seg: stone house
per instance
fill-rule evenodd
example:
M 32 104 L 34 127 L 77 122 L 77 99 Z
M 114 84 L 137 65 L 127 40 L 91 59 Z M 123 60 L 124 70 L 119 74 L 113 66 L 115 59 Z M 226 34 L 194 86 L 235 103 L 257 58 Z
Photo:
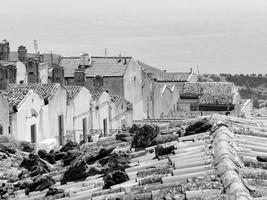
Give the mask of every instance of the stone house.
M 66 119 L 67 101 L 67 93 L 65 89 L 59 84 L 39 84 L 9 84 L 9 88 L 6 90 L 1 90 L 2 95 L 9 99 L 9 105 L 13 110 L 10 114 L 10 134 L 16 138 L 20 140 L 25 140 L 33 142 L 39 142 L 46 139 L 51 138 L 56 138 L 59 144 L 63 144 L 66 133 L 65 124 Z
M 194 111 L 207 112 L 223 112 L 230 111 L 233 115 L 237 115 L 236 111 L 237 111 L 240 104 L 240 96 L 237 89 L 233 83 L 221 82 L 201 82 L 197 83 L 185 83 L 182 88 L 180 92 L 180 98 L 177 105 L 178 111 L 190 112 Z
M 90 128 L 92 125 L 91 113 L 91 109 L 90 105 L 91 105 L 93 100 L 89 90 L 84 87 L 80 86 L 66 86 L 67 96 L 68 97 L 67 102 L 66 123 L 66 136 L 78 142 L 80 141 L 87 136 L 90 132 Z
M 103 90 L 97 89 L 99 90 L 90 90 L 90 92 L 92 96 L 93 101 L 91 104 L 91 116 L 90 118 L 92 122 L 91 124 L 90 131 L 90 135 L 92 136 L 93 140 L 97 140 L 100 137 L 106 136 L 110 134 L 110 126 L 111 128 L 110 121 L 110 103 L 111 99 L 109 93 Z
M 10 113 L 10 118 L 9 125 L 10 133 L 14 138 L 35 143 L 39 142 L 42 138 L 41 137 L 41 120 L 40 111 L 41 107 L 44 103 L 42 98 L 37 94 L 31 90 L 9 89 L 11 90 L 4 90 L 0 91 L 0 93 L 8 99 L 9 103 L 8 109 Z
M 1 110 L 0 115 L 0 135 L 4 134 L 8 134 L 9 132 L 9 102 L 7 98 L 0 94 L 0 112 Z
M 90 90 L 102 89 L 103 90 L 108 90 L 110 94 L 122 96 L 133 104 L 133 115 L 134 119 L 142 119 L 145 115 L 143 111 L 142 83 L 142 73 L 140 65 L 131 57 L 124 57 L 120 56 L 116 57 L 92 57 L 87 54 L 84 54 L 80 57 L 62 57 L 60 62 L 60 66 L 64 67 L 64 81 L 66 85 L 80 85 L 84 86 Z
M 131 127 L 132 125 L 133 115 L 132 104 L 129 102 L 123 97 L 115 95 L 113 95 L 111 96 L 110 115 L 111 115 L 110 118 L 111 129 L 114 133 L 115 132 L 118 130 L 123 129 L 127 127 Z

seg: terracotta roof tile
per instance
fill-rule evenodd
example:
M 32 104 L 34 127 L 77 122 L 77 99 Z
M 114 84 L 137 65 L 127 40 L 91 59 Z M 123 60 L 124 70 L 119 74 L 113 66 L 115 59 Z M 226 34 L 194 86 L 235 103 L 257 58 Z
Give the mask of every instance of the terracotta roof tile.
M 131 59 L 131 57 L 92 57 L 92 63 L 90 67 L 86 68 L 85 72 L 87 77 L 99 75 L 102 76 L 123 76 L 127 66 Z M 74 70 L 79 68 L 80 61 L 80 57 L 62 57 L 59 65 L 64 67 L 64 73 L 65 77 L 73 77 L 74 75 Z
M 65 86 L 67 93 L 68 99 L 74 99 L 79 92 L 80 92 L 83 87 L 81 86 Z
M 187 82 L 190 75 L 190 73 L 188 72 L 177 72 L 173 73 L 165 72 L 166 73 L 162 72 L 164 73 L 157 73 L 153 75 L 153 78 L 157 79 L 157 81 L 162 82 Z

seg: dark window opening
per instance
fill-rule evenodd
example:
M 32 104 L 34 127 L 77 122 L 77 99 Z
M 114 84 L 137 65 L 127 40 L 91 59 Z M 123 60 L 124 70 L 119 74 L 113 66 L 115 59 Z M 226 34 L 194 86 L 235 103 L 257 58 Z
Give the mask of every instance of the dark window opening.
M 32 124 L 34 125 L 31 125 L 31 143 L 36 143 L 36 124 Z

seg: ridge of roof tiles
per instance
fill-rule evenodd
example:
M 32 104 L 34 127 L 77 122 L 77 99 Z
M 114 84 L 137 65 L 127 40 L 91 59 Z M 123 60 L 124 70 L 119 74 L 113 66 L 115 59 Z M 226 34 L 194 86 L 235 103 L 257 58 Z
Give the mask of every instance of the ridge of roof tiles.
M 97 200 L 112 199 L 129 200 L 135 199 L 158 200 L 168 199 L 187 200 L 198 200 L 202 199 L 227 200 L 231 199 L 236 200 L 267 200 L 267 195 L 266 191 L 267 169 L 267 163 L 256 160 L 258 155 L 266 155 L 266 149 L 265 144 L 267 140 L 267 130 L 263 128 L 255 122 L 238 118 L 231 117 L 220 115 L 213 115 L 211 116 L 205 116 L 209 121 L 212 126 L 212 130 L 192 135 L 184 136 L 163 145 L 174 145 L 176 148 L 175 152 L 155 159 L 155 151 L 151 151 L 155 146 L 148 147 L 142 150 L 131 149 L 129 143 L 118 140 L 113 137 L 101 138 L 95 145 L 104 146 L 111 145 L 118 150 L 130 151 L 131 159 L 130 167 L 125 169 L 130 179 L 129 181 L 115 185 L 108 189 L 103 190 L 104 181 L 101 175 L 92 176 L 81 182 L 70 182 L 65 185 L 60 186 L 56 183 L 53 187 L 63 189 L 69 196 L 64 199 L 88 199 Z M 168 127 L 170 134 L 179 130 L 180 126 L 193 124 L 204 117 L 187 120 L 178 120 L 161 128 Z M 16 198 L 31 199 L 40 198 L 45 195 L 46 191 L 32 193 L 29 198 L 23 194 L 25 191 L 18 191 Z M 51 173 L 57 180 L 64 172 L 64 168 L 63 170 Z
M 190 72 L 165 72 L 161 73 L 157 73 L 153 74 L 153 78 L 154 78 L 159 82 L 188 82 L 188 80 L 191 74 Z
M 56 92 L 57 90 L 60 86 L 60 84 L 53 84 L 51 83 L 47 84 L 35 83 L 37 84 L 31 83 L 33 84 L 9 84 L 9 86 L 7 90 L 1 90 L 0 93 L 8 99 L 10 104 L 16 106 L 18 106 L 26 96 L 30 90 L 31 90 L 37 94 L 44 99 L 46 99 L 50 100 Z
M 91 64 L 88 68 L 85 69 L 86 76 L 91 77 L 89 76 L 93 76 L 93 77 L 98 75 L 103 76 L 123 76 L 126 69 L 128 65 L 132 58 L 133 57 L 100 57 L 94 56 L 90 58 L 92 59 Z M 78 68 L 80 64 L 80 57 L 62 57 L 59 65 L 64 67 L 64 76 L 67 77 L 73 77 L 75 69 L 79 69 Z
M 106 93 L 106 90 L 98 88 L 94 88 L 96 89 L 89 89 L 91 96 L 92 94 L 92 99 L 95 100 L 97 100 L 105 91 Z
M 81 90 L 83 87 L 84 86 L 64 86 L 66 89 L 67 93 L 67 97 L 70 99 L 74 99 Z
M 111 101 L 115 103 L 116 103 L 120 100 L 121 96 L 117 95 L 111 95 Z

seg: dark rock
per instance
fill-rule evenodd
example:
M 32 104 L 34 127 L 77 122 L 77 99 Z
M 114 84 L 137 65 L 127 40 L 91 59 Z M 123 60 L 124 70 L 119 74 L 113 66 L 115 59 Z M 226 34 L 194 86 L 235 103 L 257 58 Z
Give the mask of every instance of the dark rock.
M 159 156 L 173 153 L 175 149 L 175 146 L 174 145 L 168 146 L 158 145 L 155 147 L 155 151 L 156 157 L 160 157 Z
M 38 155 L 31 154 L 30 153 L 28 158 L 24 158 L 20 165 L 20 167 L 23 167 L 28 170 L 32 172 L 36 171 L 35 172 L 35 173 L 40 172 L 42 172 L 49 171 L 48 166 L 42 161 Z M 42 168 L 44 169 L 41 169 Z
M 267 162 L 267 157 L 265 156 L 257 156 L 256 159 L 257 157 L 257 161 L 262 162 Z
M 90 154 L 90 153 L 85 155 L 84 159 L 85 159 L 88 164 L 92 164 L 101 159 L 109 155 L 115 148 L 116 147 L 110 147 L 106 148 L 101 148 L 99 152 Z
M 77 158 L 83 153 L 77 150 L 69 150 L 65 156 L 63 158 L 63 162 L 64 166 L 66 166 L 70 165 L 72 161 L 73 161 Z
M 64 198 L 65 197 L 65 193 L 63 189 L 51 188 L 50 187 L 48 191 L 45 196 L 45 197 L 50 196 L 55 196 L 56 195 L 61 197 L 59 198 Z
M 33 152 L 35 147 L 34 144 L 31 143 L 26 141 L 21 141 L 20 143 L 20 147 L 22 151 L 29 152 L 29 153 Z
M 158 126 L 156 126 L 144 125 L 143 127 L 139 128 L 138 127 L 133 130 L 136 130 L 135 133 L 132 144 L 133 147 L 147 147 L 152 145 L 153 143 L 153 139 L 156 138 L 159 133 L 159 129 Z
M 50 153 L 48 154 L 44 149 L 43 151 L 42 149 L 38 151 L 38 155 L 41 156 L 39 157 L 45 160 L 51 164 L 55 164 L 55 154 L 54 153 Z
M 210 130 L 212 126 L 209 122 L 209 120 L 205 118 L 205 119 L 200 120 L 191 125 L 188 126 L 185 130 L 185 136 L 189 135 L 193 135 L 194 134 L 206 132 Z
M 56 152 L 54 153 L 55 155 L 55 161 L 61 160 L 68 155 L 67 154 L 66 152 Z
M 41 191 L 47 188 L 48 188 L 56 183 L 56 182 L 51 176 L 47 175 L 41 175 L 37 177 L 33 180 L 33 182 L 27 185 L 25 189 L 25 193 L 27 196 L 30 192 L 35 191 Z
M 79 144 L 76 142 L 74 142 L 70 140 L 68 140 L 65 145 L 62 146 L 60 150 L 60 152 L 66 152 L 70 150 L 75 150 L 79 149 Z
M 153 140 L 153 144 L 163 144 L 168 142 L 177 141 L 179 137 L 179 135 L 173 134 L 169 134 L 165 135 L 159 135 Z
M 16 152 L 16 150 L 11 147 L 13 146 L 7 145 L 7 146 L 0 144 L 0 152 L 1 152 L 9 154 L 10 153 L 11 154 L 15 154 Z
M 50 172 L 43 166 L 37 165 L 39 166 L 35 166 L 31 168 L 31 171 L 30 176 L 32 177 L 43 174 Z
M 125 182 L 129 180 L 129 178 L 126 172 L 122 171 L 115 171 L 113 172 L 112 172 L 108 174 L 104 177 L 104 189 L 108 189 L 112 186 L 117 184 Z
M 61 184 L 64 184 L 70 181 L 80 180 L 84 179 L 88 176 L 96 175 L 97 174 L 101 174 L 102 172 L 102 171 L 98 169 L 94 166 L 89 166 L 84 159 L 78 159 L 66 170 L 61 181 Z
M 134 123 L 130 129 L 129 128 L 129 133 L 135 133 L 139 127 L 135 124 Z

